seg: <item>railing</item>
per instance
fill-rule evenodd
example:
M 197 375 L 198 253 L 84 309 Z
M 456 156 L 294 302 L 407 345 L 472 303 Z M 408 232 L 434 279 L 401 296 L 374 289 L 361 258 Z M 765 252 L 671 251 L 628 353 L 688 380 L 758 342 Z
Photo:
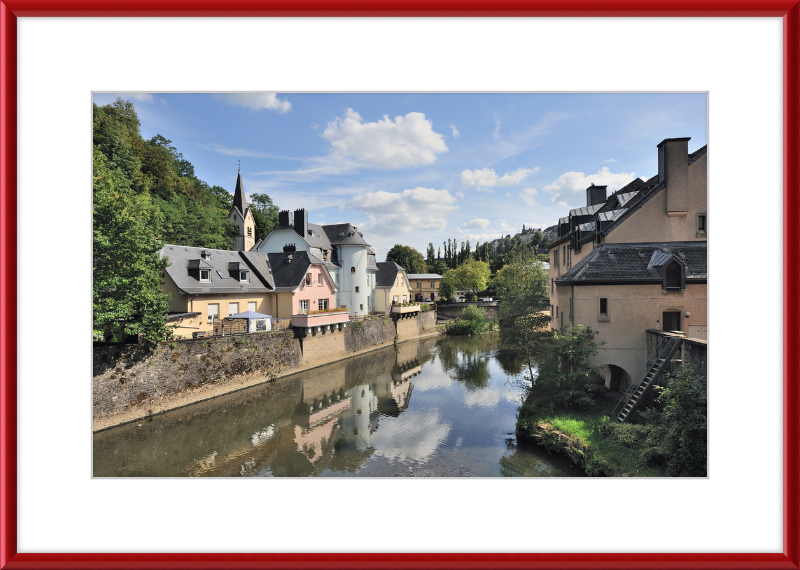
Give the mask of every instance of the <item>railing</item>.
M 638 373 L 612 412 L 611 417 L 616 417 L 618 408 L 622 405 L 623 407 L 647 375 L 651 367 L 657 360 L 662 350 L 667 347 L 668 342 L 674 337 L 666 336 L 660 339 L 656 347 Z

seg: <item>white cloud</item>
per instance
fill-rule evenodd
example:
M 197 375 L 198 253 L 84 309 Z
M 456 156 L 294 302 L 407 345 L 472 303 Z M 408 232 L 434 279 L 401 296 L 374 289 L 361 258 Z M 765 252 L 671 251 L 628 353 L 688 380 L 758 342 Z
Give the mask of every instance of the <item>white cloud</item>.
M 423 113 L 413 112 L 391 119 L 385 114 L 381 120 L 374 122 L 367 122 L 356 112 L 348 108 L 343 117 L 338 117 L 330 123 L 321 135 L 331 143 L 331 157 L 341 160 L 352 158 L 360 165 L 385 170 L 391 170 L 413 166 L 433 164 L 436 160 L 438 154 L 449 151 L 441 135 L 433 130 L 431 121 L 427 120 Z
M 446 213 L 457 210 L 456 199 L 446 190 L 429 189 L 419 187 L 396 193 L 382 191 L 362 193 L 347 202 L 347 206 L 359 210 L 368 214 L 369 221 L 361 225 L 364 231 L 374 228 L 383 235 L 390 236 L 404 235 L 416 231 L 427 230 L 442 231 L 447 225 Z
M 269 158 L 289 160 L 299 160 L 301 159 L 277 155 L 270 153 L 256 151 L 240 148 L 229 148 L 223 145 L 216 143 L 206 143 L 202 144 L 198 144 L 199 147 L 209 151 L 231 156 L 241 156 L 261 158 Z
M 232 105 L 240 106 L 254 110 L 268 109 L 283 114 L 291 110 L 292 106 L 288 100 L 284 99 L 282 100 L 277 97 L 277 93 L 269 92 L 264 92 L 260 93 L 235 93 L 213 96 L 218 100 L 223 100 Z
M 484 191 L 496 186 L 505 186 L 518 184 L 523 181 L 526 177 L 539 171 L 539 166 L 532 169 L 521 168 L 498 177 L 494 169 L 487 168 L 471 170 L 465 169 L 460 176 L 462 187 L 476 187 L 478 191 Z
M 612 158 L 610 158 L 605 160 L 604 161 L 604 162 L 609 163 L 615 163 L 618 161 Z
M 553 194 L 552 202 L 561 205 L 579 197 L 583 198 L 583 193 L 592 183 L 599 186 L 606 185 L 609 193 L 616 191 L 636 177 L 635 173 L 612 173 L 607 167 L 603 167 L 599 172 L 588 176 L 581 172 L 568 172 L 563 174 L 556 180 L 543 188 L 546 192 Z M 559 197 L 564 199 L 558 201 Z
M 527 205 L 531 206 L 535 205 L 534 197 L 538 194 L 537 188 L 525 188 L 519 195 Z
M 508 192 L 504 195 L 507 197 L 511 197 L 511 193 L 509 192 Z
M 464 199 L 465 197 L 465 193 L 462 191 L 458 191 L 454 192 L 454 194 L 461 199 Z
M 310 125 L 310 128 L 313 130 L 317 130 L 319 128 L 319 124 L 315 122 Z
M 490 225 L 490 221 L 487 219 L 477 218 L 467 222 L 457 229 L 463 232 L 470 229 L 480 229 L 482 230 L 486 228 Z
M 460 134 L 456 126 L 452 123 L 449 125 L 452 130 L 453 137 L 455 138 L 459 138 L 460 136 Z

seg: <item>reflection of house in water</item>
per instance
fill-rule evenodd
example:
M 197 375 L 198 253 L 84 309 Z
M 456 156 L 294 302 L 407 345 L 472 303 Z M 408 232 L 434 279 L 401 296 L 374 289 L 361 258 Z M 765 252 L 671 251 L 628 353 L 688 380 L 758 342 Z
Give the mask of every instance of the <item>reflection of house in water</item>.
M 369 437 L 378 429 L 381 416 L 396 417 L 408 408 L 413 387 L 412 378 L 421 371 L 422 365 L 418 359 L 418 343 L 405 343 L 398 346 L 395 354 L 385 353 L 364 361 L 326 367 L 323 371 L 307 371 L 299 379 L 299 398 L 278 417 L 274 417 L 257 428 L 244 439 L 233 443 L 214 457 L 195 462 L 191 474 L 210 474 L 234 476 L 249 476 L 269 473 L 280 476 L 304 476 L 316 474 L 327 469 L 354 472 L 362 467 L 374 451 Z

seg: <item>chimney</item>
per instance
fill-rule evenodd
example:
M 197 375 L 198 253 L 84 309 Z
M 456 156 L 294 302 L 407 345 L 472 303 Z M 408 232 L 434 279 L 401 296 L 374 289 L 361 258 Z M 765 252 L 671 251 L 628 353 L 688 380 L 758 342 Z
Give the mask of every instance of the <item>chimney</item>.
M 601 204 L 605 202 L 607 198 L 607 186 L 595 186 L 593 182 L 590 187 L 586 191 L 586 206 L 589 207 L 597 204 Z
M 293 227 L 292 213 L 288 210 L 284 210 L 279 212 L 279 220 L 278 227 Z
M 283 248 L 283 252 L 286 253 L 292 253 L 296 252 L 296 244 L 286 244 Z
M 294 228 L 299 235 L 305 239 L 307 238 L 308 222 L 308 215 L 306 209 L 299 209 L 294 212 L 295 223 Z
M 666 139 L 658 145 L 658 182 L 666 184 L 666 212 L 668 216 L 686 216 L 688 212 L 689 191 L 688 186 L 688 142 L 690 137 Z

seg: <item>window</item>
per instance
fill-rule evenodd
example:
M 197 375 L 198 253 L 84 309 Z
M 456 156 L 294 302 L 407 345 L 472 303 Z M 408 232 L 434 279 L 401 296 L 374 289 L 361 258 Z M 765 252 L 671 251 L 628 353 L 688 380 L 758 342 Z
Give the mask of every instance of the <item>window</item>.
M 356 272 L 355 267 L 351 267 L 351 271 L 350 269 L 351 274 L 355 274 Z
M 210 270 L 205 269 L 201 269 L 200 272 L 200 281 L 203 282 L 209 282 L 210 280 Z
M 307 285 L 311 285 L 312 282 L 311 273 L 307 273 L 305 277 L 305 284 Z
M 431 289 L 435 289 L 435 285 L 434 281 L 431 281 L 430 283 L 430 287 Z
M 358 293 L 359 293 L 359 286 L 356 286 L 355 288 L 355 292 Z
M 240 282 L 247 282 L 248 280 L 248 271 L 240 271 Z
M 393 302 L 396 303 L 399 301 L 399 297 L 397 296 L 393 296 Z
M 407 297 L 408 296 L 404 295 L 402 297 L 402 302 L 405 303 L 407 302 Z
M 422 283 L 423 282 L 419 281 L 417 283 L 417 288 L 420 289 L 422 288 Z
M 360 310 L 363 311 L 363 309 L 364 305 L 362 304 L 360 304 Z
M 696 237 L 702 237 L 707 235 L 707 214 L 703 213 L 701 214 L 697 214 L 697 228 Z
M 558 251 L 559 250 L 555 249 L 553 251 L 553 266 L 558 266 Z
M 239 309 L 238 302 L 231 302 L 233 303 L 229 303 L 229 316 L 234 315 L 239 313 Z
M 322 273 L 319 273 L 318 276 L 318 286 L 322 286 L 323 284 L 323 277 Z
M 329 301 L 328 299 L 322 299 L 318 300 L 318 309 L 320 310 L 329 309 L 328 305 Z
M 252 229 L 251 227 L 247 227 L 247 237 L 252 237 Z
M 605 321 L 605 322 L 610 321 L 609 312 L 609 307 L 608 298 L 599 298 L 598 303 L 598 315 L 597 320 L 602 322 Z
M 309 308 L 309 301 L 307 300 L 300 300 L 299 302 L 300 314 L 305 314 L 308 312 Z
M 255 302 L 248 302 L 248 311 L 256 312 L 257 308 L 257 303 Z
M 211 323 L 219 318 L 219 304 L 208 304 L 208 314 L 207 323 Z
M 551 278 L 551 295 L 554 291 L 554 279 Z
M 681 279 L 682 267 L 678 263 L 673 261 L 666 268 L 666 290 L 674 289 L 681 290 Z

